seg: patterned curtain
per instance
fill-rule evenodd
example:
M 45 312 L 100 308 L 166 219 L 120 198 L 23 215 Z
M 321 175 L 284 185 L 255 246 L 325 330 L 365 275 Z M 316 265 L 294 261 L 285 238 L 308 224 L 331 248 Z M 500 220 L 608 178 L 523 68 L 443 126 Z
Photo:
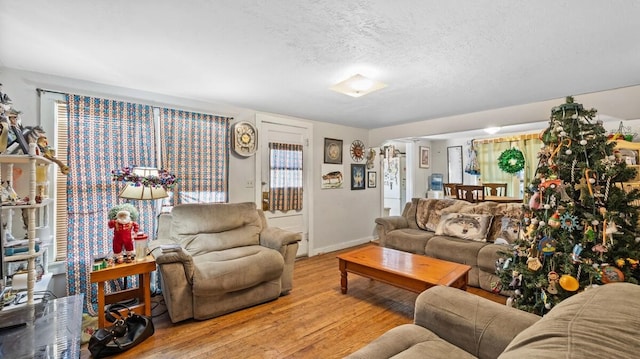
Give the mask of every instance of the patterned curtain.
M 182 203 L 205 202 L 226 202 L 228 189 L 229 129 L 230 118 L 216 116 L 165 108 L 160 110 L 160 133 L 162 140 L 161 158 L 162 168 L 176 175 L 177 182 L 171 201 L 171 205 Z
M 301 210 L 303 203 L 303 172 L 302 153 L 303 149 L 302 145 L 275 143 L 269 143 L 270 155 L 270 176 L 269 211 L 275 211 L 277 210 L 285 212 L 291 210 Z
M 156 166 L 155 139 L 152 108 L 148 106 L 118 101 L 75 95 L 68 95 L 68 163 L 70 170 L 67 181 L 68 229 L 67 258 L 68 278 L 68 294 L 85 293 L 85 312 L 95 315 L 96 311 L 95 306 L 97 286 L 90 286 L 90 274 L 94 256 L 112 252 L 112 232 L 107 226 L 109 208 L 125 201 L 117 197 L 122 184 L 113 182 L 111 178 L 111 171 L 126 166 Z M 153 212 L 152 201 L 136 201 L 133 205 L 137 207 L 141 215 L 137 222 L 145 232 L 149 233 L 153 230 L 155 217 Z

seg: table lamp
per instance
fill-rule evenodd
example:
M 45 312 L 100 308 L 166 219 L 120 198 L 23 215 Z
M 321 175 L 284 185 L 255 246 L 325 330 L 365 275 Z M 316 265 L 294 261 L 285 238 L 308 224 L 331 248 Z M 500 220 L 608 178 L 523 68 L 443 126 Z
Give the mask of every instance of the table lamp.
M 112 171 L 113 180 L 126 182 L 125 187 L 120 191 L 119 196 L 121 198 L 139 200 L 154 200 L 168 197 L 167 190 L 172 188 L 175 184 L 175 176 L 164 170 L 159 170 L 152 167 L 126 167 L 122 170 L 118 170 Z M 136 255 L 136 259 L 140 261 L 144 259 L 147 243 L 148 236 L 142 232 L 138 232 L 134 238 Z

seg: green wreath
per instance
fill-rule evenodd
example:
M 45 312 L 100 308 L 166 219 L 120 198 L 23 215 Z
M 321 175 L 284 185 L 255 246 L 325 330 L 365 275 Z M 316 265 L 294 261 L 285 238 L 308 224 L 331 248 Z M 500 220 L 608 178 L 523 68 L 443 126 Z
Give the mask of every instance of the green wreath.
M 512 174 L 516 173 L 520 171 L 524 168 L 525 160 L 523 153 L 518 149 L 514 148 L 510 148 L 501 153 L 498 159 L 498 164 L 499 168 L 505 172 Z

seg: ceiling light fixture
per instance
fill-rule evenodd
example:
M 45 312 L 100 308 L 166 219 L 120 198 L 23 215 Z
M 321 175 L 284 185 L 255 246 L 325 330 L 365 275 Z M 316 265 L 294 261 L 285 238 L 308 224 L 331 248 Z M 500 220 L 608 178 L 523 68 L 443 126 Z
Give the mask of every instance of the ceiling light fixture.
M 371 79 L 359 74 L 357 74 L 350 77 L 345 80 L 334 85 L 329 89 L 349 96 L 356 97 L 360 97 L 383 88 L 387 86 L 387 85 L 381 82 Z
M 501 127 L 489 127 L 484 129 L 485 132 L 492 135 L 498 133 L 501 129 Z

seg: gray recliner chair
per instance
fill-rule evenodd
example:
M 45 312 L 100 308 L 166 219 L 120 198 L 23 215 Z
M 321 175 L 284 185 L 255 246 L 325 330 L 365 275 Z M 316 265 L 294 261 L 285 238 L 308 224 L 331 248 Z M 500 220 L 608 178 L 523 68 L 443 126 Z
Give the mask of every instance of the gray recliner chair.
M 272 300 L 288 293 L 292 288 L 294 262 L 301 234 L 268 226 L 262 210 L 257 209 L 254 202 L 238 203 L 186 204 L 175 206 L 170 214 L 160 214 L 156 241 L 151 241 L 149 246 L 158 266 L 162 281 L 162 290 L 170 318 L 174 323 L 191 318 L 203 320 Z

